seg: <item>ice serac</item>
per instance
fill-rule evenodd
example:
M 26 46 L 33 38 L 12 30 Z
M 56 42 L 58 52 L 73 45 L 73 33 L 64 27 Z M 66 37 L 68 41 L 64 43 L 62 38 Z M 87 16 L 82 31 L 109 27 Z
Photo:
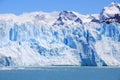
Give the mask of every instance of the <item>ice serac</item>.
M 101 12 L 103 13 L 100 14 L 82 15 L 72 11 L 65 11 L 48 13 L 42 12 L 38 12 L 26 13 L 18 16 L 11 14 L 1 14 L 0 17 L 0 67 L 7 66 L 16 66 L 21 67 L 30 66 L 34 67 L 38 66 L 57 65 L 70 65 L 91 66 L 120 66 L 120 22 L 119 24 L 120 18 L 118 17 L 113 16 L 115 15 L 119 15 L 120 12 L 119 9 L 120 4 L 116 3 L 113 3 L 105 9 L 108 9 Z M 116 12 L 110 12 L 108 11 L 112 8 L 116 8 Z M 114 20 L 109 20 L 112 18 Z

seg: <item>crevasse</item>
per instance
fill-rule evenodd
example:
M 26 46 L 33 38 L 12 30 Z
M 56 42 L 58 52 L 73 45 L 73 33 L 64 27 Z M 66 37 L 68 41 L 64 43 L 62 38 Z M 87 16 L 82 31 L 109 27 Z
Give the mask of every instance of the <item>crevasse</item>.
M 23 23 L 21 24 L 15 23 L 12 21 L 7 21 L 1 20 L 0 23 L 0 66 L 36 66 L 57 65 L 71 65 L 92 66 L 108 66 L 106 65 L 112 66 L 110 65 L 119 66 L 120 64 L 120 24 L 118 23 L 112 23 L 108 24 L 104 23 L 97 23 L 91 22 L 76 26 L 75 25 L 61 26 L 49 26 L 45 24 L 41 25 L 29 22 Z

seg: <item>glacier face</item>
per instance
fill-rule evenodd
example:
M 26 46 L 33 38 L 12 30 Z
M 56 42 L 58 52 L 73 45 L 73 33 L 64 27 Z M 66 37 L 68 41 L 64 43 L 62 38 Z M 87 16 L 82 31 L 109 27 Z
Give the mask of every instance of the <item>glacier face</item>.
M 79 26 L 51 26 L 43 25 L 41 26 L 29 23 L 18 25 L 14 23 L 10 22 L 2 21 L 1 24 L 2 24 L 0 30 L 0 65 L 3 66 L 32 66 L 51 65 L 76 65 L 89 66 L 87 65 L 95 66 L 114 65 L 120 65 L 120 24 L 118 23 L 114 23 L 108 24 L 104 23 L 100 24 L 96 23 L 87 23 L 83 25 Z
M 106 13 L 90 15 L 81 15 L 75 12 L 67 11 L 61 11 L 63 12 L 58 12 L 48 13 L 40 12 L 28 13 L 18 16 L 11 14 L 1 14 L 0 17 L 0 66 L 23 66 L 21 67 L 29 66 L 36 67 L 36 66 L 57 65 L 70 65 L 91 66 L 120 66 L 120 23 L 115 21 L 107 23 L 106 21 L 102 22 L 101 21 L 101 16 Z M 120 5 L 115 3 L 112 3 L 113 8 Z M 117 7 L 117 13 L 118 11 L 119 7 Z M 108 10 L 105 10 L 101 12 L 105 12 Z M 107 18 L 103 20 L 110 19 L 108 17 Z M 113 20 L 113 16 L 112 14 L 112 18 Z M 116 19 L 120 20 L 119 18 Z

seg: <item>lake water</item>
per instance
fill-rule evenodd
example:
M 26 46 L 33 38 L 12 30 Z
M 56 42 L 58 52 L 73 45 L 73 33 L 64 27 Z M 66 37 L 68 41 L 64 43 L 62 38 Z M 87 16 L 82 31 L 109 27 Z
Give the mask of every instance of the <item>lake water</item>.
M 120 68 L 112 68 L 104 67 L 100 68 L 94 67 L 42 67 L 38 68 L 17 68 L 11 69 L 11 67 L 9 71 L 9 68 L 5 70 L 2 70 L 1 68 L 0 73 L 0 80 L 120 80 Z

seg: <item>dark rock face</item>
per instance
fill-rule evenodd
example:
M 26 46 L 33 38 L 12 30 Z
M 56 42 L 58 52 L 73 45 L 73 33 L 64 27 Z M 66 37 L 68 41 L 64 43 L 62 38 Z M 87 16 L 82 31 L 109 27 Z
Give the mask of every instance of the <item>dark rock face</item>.
M 57 26 L 62 25 L 66 24 L 65 23 L 65 21 L 72 21 L 74 23 L 75 22 L 81 24 L 82 24 L 82 21 L 77 15 L 70 11 L 61 11 L 58 16 L 60 16 L 56 19 L 58 20 L 53 24 L 55 25 L 59 25 Z
M 92 19 L 91 22 L 101 23 L 100 22 L 100 20 L 96 19 Z
M 120 14 L 115 14 L 115 16 L 113 17 L 107 18 L 103 21 L 101 22 L 107 22 L 105 23 L 109 24 L 113 22 L 115 22 L 120 23 Z

